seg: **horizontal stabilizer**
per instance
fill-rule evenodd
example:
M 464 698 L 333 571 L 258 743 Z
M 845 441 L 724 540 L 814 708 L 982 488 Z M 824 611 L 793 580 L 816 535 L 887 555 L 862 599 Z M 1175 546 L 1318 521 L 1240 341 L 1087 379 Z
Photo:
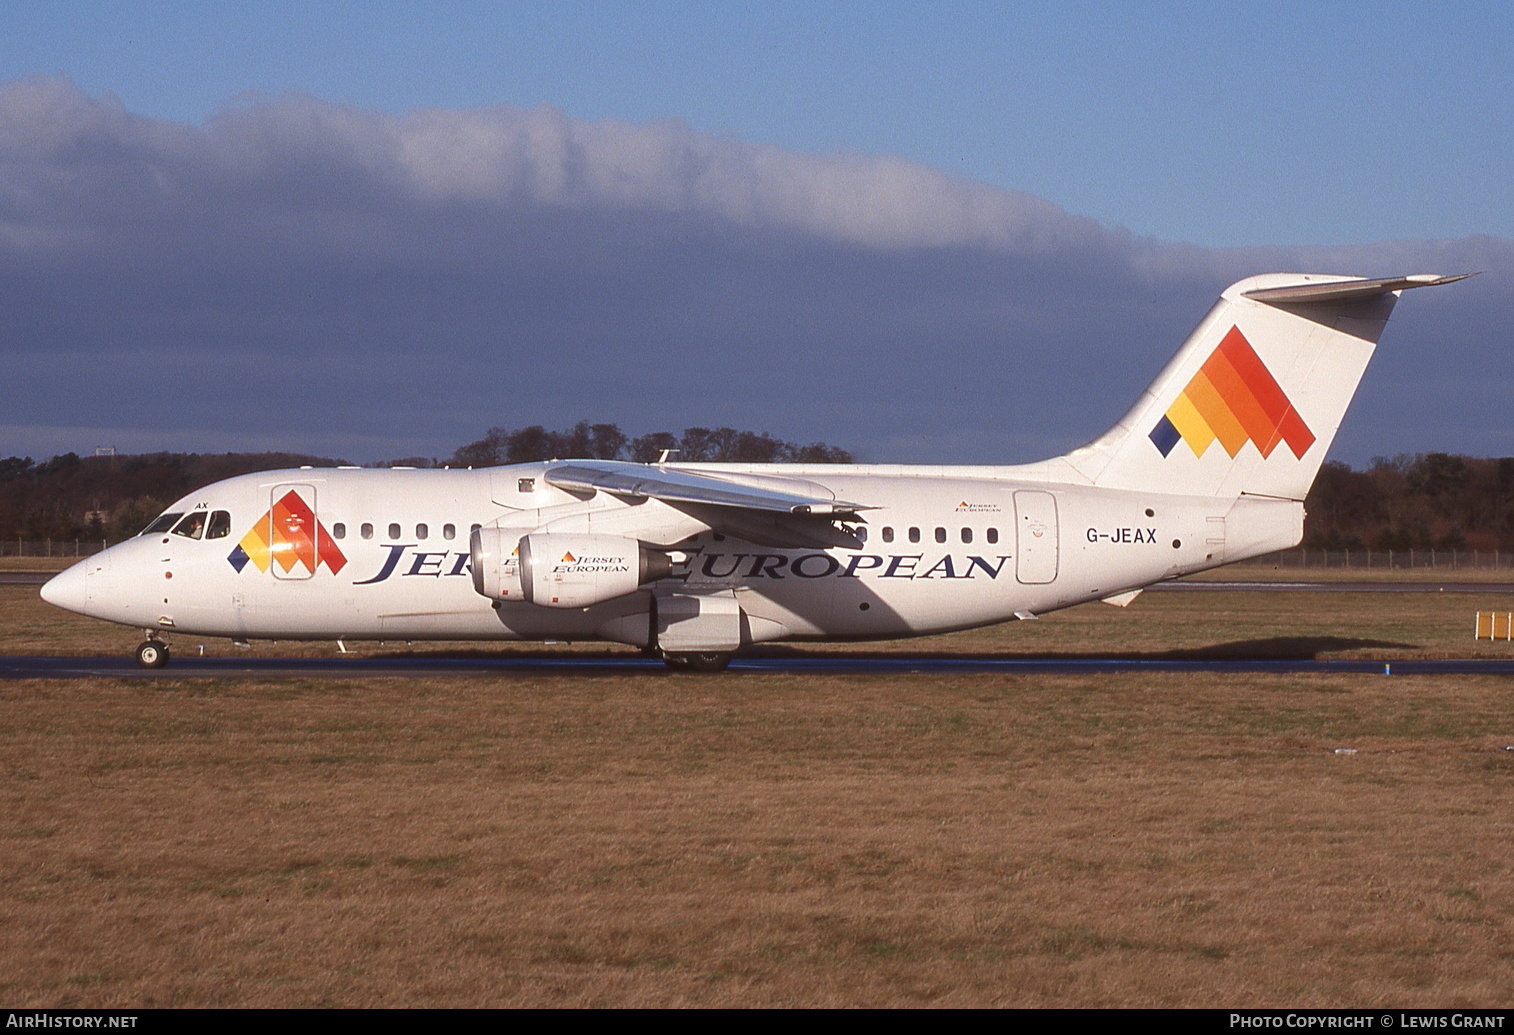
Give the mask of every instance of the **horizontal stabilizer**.
M 1301 305 L 1363 300 L 1388 293 L 1419 287 L 1449 284 L 1477 274 L 1471 273 L 1456 275 L 1417 274 L 1391 278 L 1338 280 L 1245 291 L 1243 297 L 1272 304 Z

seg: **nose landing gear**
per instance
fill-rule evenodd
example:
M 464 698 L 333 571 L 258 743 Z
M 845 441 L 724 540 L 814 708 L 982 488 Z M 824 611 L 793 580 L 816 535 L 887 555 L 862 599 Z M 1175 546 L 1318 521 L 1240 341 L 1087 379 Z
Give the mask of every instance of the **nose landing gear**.
M 169 662 L 170 654 L 168 645 L 163 641 L 149 635 L 149 638 L 139 645 L 135 651 L 135 659 L 138 665 L 144 668 L 161 668 Z

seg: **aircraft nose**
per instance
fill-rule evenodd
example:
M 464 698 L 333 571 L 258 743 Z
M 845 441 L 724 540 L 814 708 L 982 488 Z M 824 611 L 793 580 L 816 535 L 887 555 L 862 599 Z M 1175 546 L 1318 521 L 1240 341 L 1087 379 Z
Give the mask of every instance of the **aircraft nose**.
M 87 576 L 87 562 L 79 562 L 55 576 L 41 587 L 40 593 L 43 600 L 55 606 L 77 613 L 84 613 L 88 602 L 86 582 Z

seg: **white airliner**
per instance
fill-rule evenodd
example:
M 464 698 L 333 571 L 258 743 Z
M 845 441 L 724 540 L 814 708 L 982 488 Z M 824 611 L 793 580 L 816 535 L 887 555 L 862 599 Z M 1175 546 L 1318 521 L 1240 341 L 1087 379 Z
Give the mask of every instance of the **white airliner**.
M 1401 291 L 1463 279 L 1429 274 L 1378 279 L 1271 273 L 1233 284 L 1127 414 L 1103 437 L 1062 457 L 1016 466 L 775 465 L 564 460 L 476 470 L 286 469 L 227 479 L 183 497 L 136 537 L 72 566 L 42 587 L 43 599 L 67 610 L 145 630 L 136 660 L 154 668 L 167 662 L 169 631 L 250 640 L 610 640 L 658 652 L 674 667 L 719 670 L 744 645 L 781 640 L 860 640 L 929 634 L 1021 619 L 1097 599 L 1124 606 L 1149 584 L 1294 546 L 1301 540 L 1305 497 Z

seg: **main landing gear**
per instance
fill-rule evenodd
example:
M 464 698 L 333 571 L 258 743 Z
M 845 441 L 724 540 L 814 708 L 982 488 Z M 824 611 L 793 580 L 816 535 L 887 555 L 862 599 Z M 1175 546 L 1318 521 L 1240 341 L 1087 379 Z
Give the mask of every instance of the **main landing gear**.
M 732 658 L 732 654 L 727 652 L 669 652 L 663 654 L 663 658 L 668 667 L 676 671 L 707 673 L 713 673 L 725 670 Z
M 135 659 L 138 665 L 144 668 L 160 668 L 167 664 L 170 658 L 169 646 L 163 641 L 150 636 L 135 649 Z

